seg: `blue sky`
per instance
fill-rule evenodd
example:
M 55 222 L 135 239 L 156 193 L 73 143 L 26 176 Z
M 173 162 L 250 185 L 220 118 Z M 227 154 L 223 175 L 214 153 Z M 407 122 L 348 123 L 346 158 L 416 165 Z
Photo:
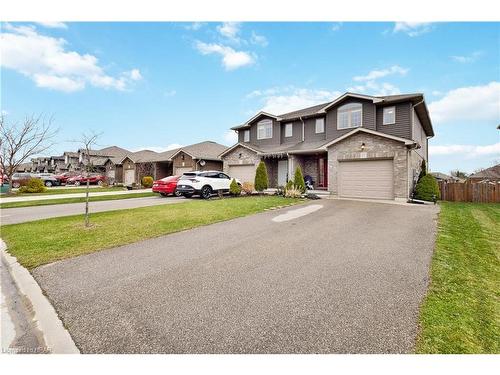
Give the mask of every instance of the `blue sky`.
M 262 108 L 277 114 L 331 100 L 346 91 L 377 95 L 414 92 L 424 92 L 430 109 L 436 135 L 431 141 L 430 166 L 432 170 L 447 172 L 457 167 L 468 172 L 500 161 L 500 132 L 495 128 L 500 122 L 500 23 L 96 23 L 89 23 L 3 23 L 2 28 L 1 108 L 8 121 L 16 121 L 31 113 L 53 115 L 55 125 L 60 128 L 58 145 L 52 150 L 53 154 L 77 148 L 70 140 L 77 139 L 82 132 L 93 130 L 104 133 L 99 141 L 102 146 L 117 145 L 133 150 L 145 148 L 159 150 L 209 139 L 232 145 L 234 137 L 229 128 L 246 120 Z

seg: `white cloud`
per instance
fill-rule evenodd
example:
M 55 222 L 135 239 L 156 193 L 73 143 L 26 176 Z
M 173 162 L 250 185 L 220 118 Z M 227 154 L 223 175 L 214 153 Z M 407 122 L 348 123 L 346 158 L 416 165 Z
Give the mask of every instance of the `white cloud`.
M 427 22 L 396 22 L 393 29 L 393 33 L 403 32 L 411 37 L 415 37 L 421 35 L 430 31 L 432 27 L 432 24 Z
M 213 54 L 217 54 L 222 56 L 222 63 L 226 70 L 233 70 L 245 66 L 253 64 L 255 62 L 255 58 L 249 53 L 244 51 L 237 51 L 230 47 L 219 44 L 211 43 L 206 43 L 199 41 L 196 42 L 196 47 L 199 52 L 204 55 Z
M 483 86 L 474 86 L 458 88 L 447 92 L 442 98 L 429 104 L 430 115 L 434 122 L 467 121 L 493 121 L 496 123 L 500 123 L 500 82 L 493 81 Z
M 230 130 L 226 132 L 223 137 L 225 143 L 229 145 L 232 145 L 238 142 L 238 135 L 235 131 L 231 130 Z
M 343 23 L 341 22 L 334 22 L 333 24 L 332 22 L 331 29 L 333 31 L 337 31 L 341 28 Z
M 341 93 L 337 91 L 333 91 L 318 89 L 317 90 L 311 89 L 297 88 L 293 86 L 286 86 L 288 87 L 276 88 L 272 88 L 264 90 L 256 90 L 248 94 L 246 98 L 258 98 L 262 102 L 262 106 L 261 110 L 277 115 L 331 101 L 340 95 Z
M 125 90 L 131 80 L 135 80 L 141 75 L 137 68 L 116 77 L 107 75 L 99 65 L 98 59 L 94 56 L 89 54 L 81 54 L 66 49 L 67 41 L 61 38 L 55 38 L 39 34 L 33 26 L 14 26 L 6 23 L 4 27 L 7 32 L 0 33 L 0 48 L 2 53 L 1 66 L 18 72 L 32 79 L 38 87 L 48 88 L 65 92 L 71 92 L 81 90 L 88 84 L 97 87 Z
M 361 76 L 356 76 L 352 79 L 355 81 L 371 81 L 391 75 L 398 75 L 402 76 L 406 75 L 409 69 L 401 67 L 397 65 L 394 65 L 388 68 L 379 70 L 374 70 L 370 71 L 367 75 Z
M 217 28 L 218 32 L 224 37 L 229 40 L 235 42 L 239 43 L 240 41 L 238 35 L 240 32 L 241 24 L 237 22 L 225 22 L 221 24 L 223 25 L 217 26 Z
M 268 45 L 268 41 L 266 37 L 261 35 L 256 34 L 253 30 L 252 32 L 250 42 L 253 44 L 263 46 L 261 47 L 265 47 Z
M 454 155 L 462 155 L 466 158 L 470 158 L 486 156 L 493 155 L 500 155 L 500 142 L 495 144 L 487 145 L 462 145 L 458 144 L 454 145 L 429 145 L 429 154 L 433 156 Z
M 380 83 L 375 81 L 369 81 L 364 84 L 352 86 L 347 89 L 350 92 L 378 96 L 392 95 L 396 95 L 401 93 L 400 89 L 394 85 L 390 83 L 384 82 Z
M 469 55 L 463 56 L 451 56 L 451 59 L 457 62 L 462 63 L 471 63 L 476 61 L 482 56 L 483 52 L 481 51 L 475 51 Z
M 205 25 L 205 23 L 201 22 L 194 22 L 183 26 L 187 30 L 197 31 Z
M 170 90 L 163 93 L 164 97 L 172 97 L 176 95 L 177 94 L 176 90 Z
M 67 29 L 68 27 L 65 23 L 61 22 L 37 22 L 37 24 L 47 28 L 54 28 Z
M 142 76 L 139 70 L 140 69 L 133 69 L 130 71 L 124 73 L 132 80 L 137 81 L 142 79 Z

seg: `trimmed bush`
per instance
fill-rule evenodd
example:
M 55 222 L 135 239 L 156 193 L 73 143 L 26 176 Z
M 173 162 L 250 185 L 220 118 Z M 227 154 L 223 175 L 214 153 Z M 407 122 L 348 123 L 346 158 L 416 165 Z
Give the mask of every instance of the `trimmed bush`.
M 142 178 L 141 182 L 143 187 L 147 188 L 151 188 L 153 185 L 153 178 L 150 176 L 146 176 Z
M 256 190 L 261 193 L 262 192 L 266 189 L 268 188 L 269 183 L 267 169 L 264 162 L 262 161 L 261 161 L 258 166 L 256 172 L 255 179 L 255 183 L 254 185 Z
M 285 191 L 291 189 L 293 189 L 294 185 L 293 181 L 291 180 L 289 180 L 286 185 L 285 187 Z
M 426 164 L 425 160 L 422 160 L 421 167 L 421 168 L 417 182 L 418 180 L 419 182 L 421 178 L 427 174 L 427 171 Z
M 290 198 L 299 198 L 302 196 L 302 192 L 301 190 L 294 187 L 290 189 L 287 189 L 285 192 L 285 197 Z
M 294 179 L 293 183 L 295 188 L 299 190 L 303 193 L 306 191 L 305 184 L 305 183 L 302 172 L 300 166 L 297 166 L 296 170 L 295 171 Z
M 420 200 L 429 201 L 433 201 L 433 197 L 435 194 L 436 199 L 440 199 L 440 192 L 438 184 L 436 178 L 430 174 L 426 174 L 428 175 L 423 176 L 417 184 L 415 190 L 415 198 Z
M 44 185 L 44 181 L 40 179 L 36 178 L 30 178 L 26 184 L 26 185 L 20 187 L 19 192 L 24 193 L 41 193 L 46 191 L 46 187 Z
M 251 195 L 254 190 L 254 185 L 250 182 L 244 182 L 242 186 L 242 191 L 247 195 Z
M 229 191 L 231 195 L 235 196 L 239 196 L 241 193 L 241 188 L 238 184 L 234 178 L 233 178 L 231 183 L 230 186 Z

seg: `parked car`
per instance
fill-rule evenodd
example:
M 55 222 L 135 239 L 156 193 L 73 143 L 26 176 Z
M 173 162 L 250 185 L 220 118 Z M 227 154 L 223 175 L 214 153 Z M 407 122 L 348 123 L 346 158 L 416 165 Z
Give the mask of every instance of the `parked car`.
M 54 177 L 58 180 L 61 185 L 66 184 L 68 179 L 72 177 L 74 177 L 78 175 L 76 172 L 64 172 L 64 173 L 57 175 Z
M 101 185 L 105 182 L 106 178 L 106 177 L 100 174 L 92 173 L 87 177 L 82 175 L 78 175 L 73 177 L 68 178 L 66 183 L 69 185 L 73 185 L 77 186 L 88 183 L 87 182 L 88 180 L 89 184 L 94 184 Z
M 232 179 L 231 177 L 224 173 L 219 171 L 195 171 L 183 174 L 177 183 L 177 192 L 181 195 L 188 198 L 194 195 L 200 195 L 201 198 L 205 199 L 209 199 L 211 195 L 219 191 L 228 192 Z M 240 181 L 236 180 L 237 184 L 241 185 Z
M 60 184 L 55 175 L 51 173 L 41 173 L 32 175 L 34 178 L 38 178 L 44 181 L 44 185 L 48 187 L 56 186 L 60 185 Z
M 180 176 L 170 176 L 159 180 L 157 180 L 153 182 L 152 191 L 155 193 L 159 193 L 163 196 L 168 196 L 166 195 L 172 194 L 178 196 L 180 196 L 180 194 L 176 189 L 178 181 L 180 178 Z
M 14 188 L 18 188 L 23 185 L 27 183 L 30 179 L 34 177 L 34 175 L 30 173 L 26 173 L 24 172 L 22 173 L 14 173 L 12 176 L 12 187 Z

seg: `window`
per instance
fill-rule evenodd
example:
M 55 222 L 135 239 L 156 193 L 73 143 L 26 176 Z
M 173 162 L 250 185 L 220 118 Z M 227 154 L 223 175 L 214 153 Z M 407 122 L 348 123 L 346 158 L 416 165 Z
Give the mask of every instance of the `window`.
M 285 125 L 285 137 L 291 137 L 293 133 L 293 127 L 292 123 L 288 123 L 286 124 Z
M 264 120 L 261 120 L 257 125 L 257 139 L 267 139 L 272 138 L 273 134 L 272 133 L 272 127 L 273 125 L 272 120 L 268 119 Z
M 337 119 L 337 128 L 342 129 L 353 128 L 362 126 L 362 103 L 350 103 L 352 104 L 347 104 L 338 108 Z
M 393 124 L 395 123 L 395 118 L 396 114 L 395 112 L 395 108 L 394 106 L 392 107 L 387 107 L 383 108 L 383 123 L 384 125 Z
M 250 130 L 244 130 L 244 142 L 249 142 L 250 140 Z
M 316 119 L 315 128 L 315 133 L 324 133 L 324 118 L 318 118 L 320 119 Z

